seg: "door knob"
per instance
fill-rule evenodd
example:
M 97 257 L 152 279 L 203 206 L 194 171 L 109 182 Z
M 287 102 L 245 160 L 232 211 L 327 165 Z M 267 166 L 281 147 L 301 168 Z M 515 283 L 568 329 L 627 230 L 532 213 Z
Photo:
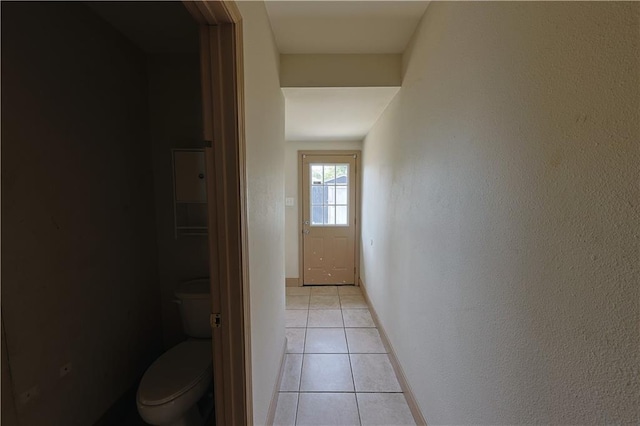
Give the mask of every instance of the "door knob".
M 310 231 L 306 229 L 301 232 L 306 235 L 309 234 Z

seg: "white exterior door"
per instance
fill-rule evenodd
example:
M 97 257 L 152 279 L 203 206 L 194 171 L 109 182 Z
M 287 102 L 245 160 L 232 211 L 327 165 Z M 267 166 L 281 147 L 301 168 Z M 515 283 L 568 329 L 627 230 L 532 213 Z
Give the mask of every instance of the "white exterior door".
M 356 158 L 355 154 L 339 155 L 302 154 L 302 248 L 303 254 L 302 277 L 304 285 L 322 285 L 355 284 L 356 274 L 355 260 L 356 256 L 356 209 L 357 181 Z

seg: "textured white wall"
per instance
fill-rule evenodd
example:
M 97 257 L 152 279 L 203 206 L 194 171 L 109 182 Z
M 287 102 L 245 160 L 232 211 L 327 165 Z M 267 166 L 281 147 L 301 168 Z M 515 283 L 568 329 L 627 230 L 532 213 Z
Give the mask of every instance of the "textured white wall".
M 301 231 L 299 220 L 299 201 L 298 197 L 299 185 L 298 180 L 299 176 L 298 165 L 298 151 L 311 150 L 362 150 L 362 141 L 287 141 L 285 145 L 284 168 L 285 166 L 285 196 L 294 198 L 295 202 L 293 207 L 286 207 L 285 212 L 285 236 L 286 278 L 299 278 L 299 255 L 298 251 L 299 243 L 299 234 Z
M 324 87 L 328 88 L 345 87 L 371 87 L 390 86 L 397 87 L 401 85 L 402 79 L 402 54 L 379 54 L 375 55 L 351 54 L 334 55 L 330 54 L 315 55 L 305 54 L 290 55 L 284 54 L 280 58 L 280 75 L 281 87 Z
M 252 369 L 254 424 L 264 426 L 280 367 L 285 336 L 284 311 L 284 196 L 284 99 L 279 86 L 278 67 L 279 54 L 275 47 L 271 30 L 263 2 L 237 2 L 243 18 L 244 35 L 246 144 L 248 207 L 248 230 L 250 281 Z
M 434 2 L 428 9 L 405 59 L 406 70 L 403 88 L 364 142 L 363 248 L 364 282 L 428 423 L 433 424 L 588 423 L 639 423 L 640 387 L 638 372 L 640 347 L 638 273 L 639 201 L 639 9 L 639 3 L 476 3 Z

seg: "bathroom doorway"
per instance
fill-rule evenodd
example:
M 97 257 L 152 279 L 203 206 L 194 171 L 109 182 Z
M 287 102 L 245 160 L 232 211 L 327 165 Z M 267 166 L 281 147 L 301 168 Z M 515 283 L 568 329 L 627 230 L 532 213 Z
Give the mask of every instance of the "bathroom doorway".
M 204 150 L 207 197 L 207 236 L 186 236 L 172 242 L 168 256 L 161 256 L 162 267 L 174 260 L 179 265 L 168 272 L 172 277 L 162 294 L 170 299 L 175 282 L 208 274 L 211 285 L 211 314 L 215 424 L 244 425 L 251 419 L 250 363 L 246 328 L 250 325 L 244 314 L 248 293 L 244 289 L 246 274 L 243 263 L 245 246 L 244 165 L 242 87 L 242 34 L 239 26 L 240 14 L 234 1 L 148 2 L 99 2 L 93 7 L 129 38 L 141 44 L 146 43 L 151 52 L 164 43 L 171 53 L 179 52 L 185 39 L 172 16 L 186 14 L 188 23 L 196 28 L 195 41 L 189 41 L 190 46 L 194 46 L 198 72 L 190 76 L 190 82 L 200 80 L 198 112 L 183 118 L 179 103 L 161 119 L 155 121 L 157 126 L 166 129 L 165 123 L 188 123 L 180 132 L 162 134 L 172 146 L 163 146 L 156 157 L 164 161 L 170 159 L 170 148 L 196 148 Z M 163 317 L 168 318 L 169 327 L 180 328 L 174 303 L 163 303 Z M 175 344 L 174 339 L 183 338 L 179 330 L 169 330 L 164 337 L 166 347 Z M 157 86 L 178 85 L 173 67 L 162 75 L 167 84 Z M 195 264 L 198 269 L 180 269 L 180 265 Z M 175 96 L 184 96 L 184 90 L 174 87 Z M 171 182 L 162 181 L 158 187 L 171 188 Z M 182 8 L 168 14 L 164 12 L 168 7 Z M 170 210 L 163 207 L 159 211 L 160 217 Z M 162 176 L 170 178 L 171 174 L 162 172 Z M 159 18 L 170 23 L 160 24 Z

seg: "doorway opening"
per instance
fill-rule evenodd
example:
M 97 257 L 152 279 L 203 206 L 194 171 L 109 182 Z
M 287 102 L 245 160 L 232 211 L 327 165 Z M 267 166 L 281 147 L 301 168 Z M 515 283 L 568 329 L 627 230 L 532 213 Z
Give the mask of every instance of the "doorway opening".
M 359 172 L 360 151 L 299 151 L 299 221 L 301 230 L 299 236 L 299 264 L 300 276 L 299 285 L 357 285 L 359 274 L 359 213 L 359 193 L 360 189 Z

